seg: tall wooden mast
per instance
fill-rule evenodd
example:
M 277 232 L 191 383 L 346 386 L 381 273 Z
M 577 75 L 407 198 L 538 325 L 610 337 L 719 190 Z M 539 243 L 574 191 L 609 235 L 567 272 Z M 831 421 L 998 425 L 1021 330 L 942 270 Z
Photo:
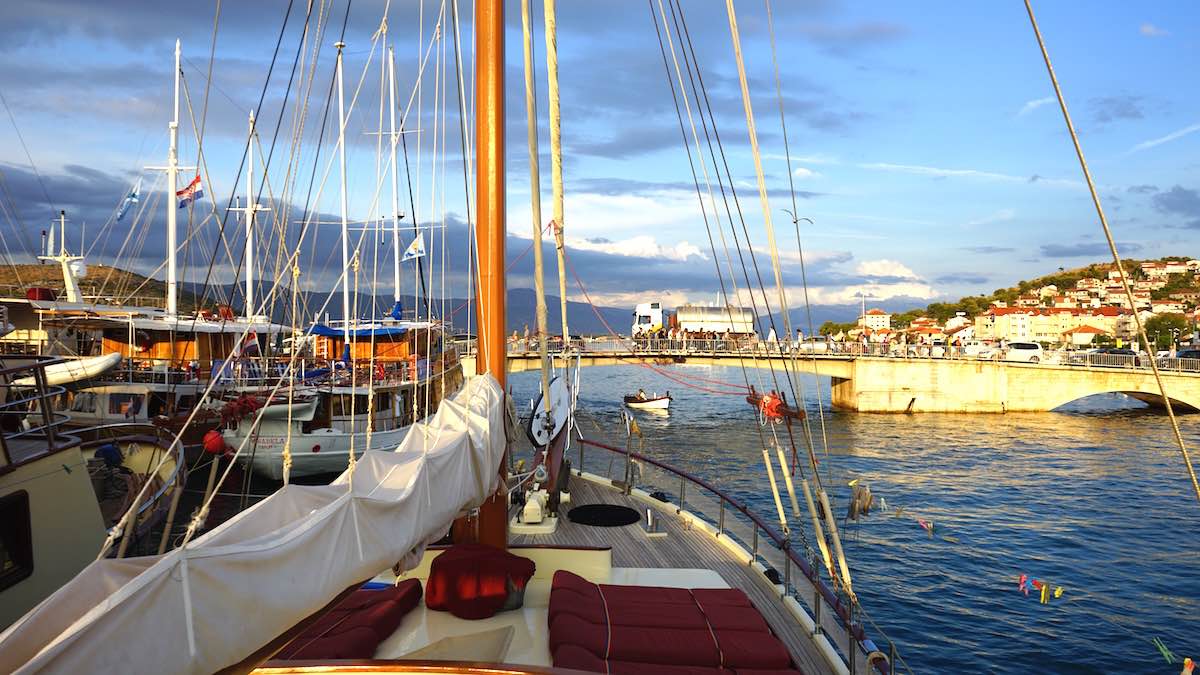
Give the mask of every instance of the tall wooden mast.
M 504 57 L 504 0 L 477 0 L 475 16 L 476 92 L 476 243 L 478 254 L 478 283 L 477 310 L 479 341 L 477 372 L 492 374 L 504 389 L 506 382 L 506 348 L 505 321 L 506 315 L 505 250 Z M 481 507 L 478 525 L 478 541 L 501 548 L 506 547 L 507 527 L 507 492 L 502 490 Z

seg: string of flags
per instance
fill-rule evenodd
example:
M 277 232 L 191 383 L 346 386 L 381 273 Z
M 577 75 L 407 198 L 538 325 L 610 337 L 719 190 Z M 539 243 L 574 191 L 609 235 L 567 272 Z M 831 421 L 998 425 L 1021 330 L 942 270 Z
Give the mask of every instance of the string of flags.
M 1056 599 L 1061 598 L 1065 591 L 1062 586 L 1054 586 L 1052 592 L 1050 583 L 1044 580 L 1032 579 L 1026 574 L 1022 573 L 1018 579 L 1018 590 L 1028 597 L 1031 588 L 1039 592 L 1040 600 L 1041 604 L 1048 604 L 1051 598 L 1051 596 Z

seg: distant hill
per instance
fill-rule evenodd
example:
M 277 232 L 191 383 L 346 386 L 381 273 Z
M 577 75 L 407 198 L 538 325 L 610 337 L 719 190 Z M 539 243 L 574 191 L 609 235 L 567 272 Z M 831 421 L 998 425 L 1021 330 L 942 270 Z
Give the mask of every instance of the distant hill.
M 166 283 L 136 273 L 105 265 L 88 265 L 86 275 L 79 280 L 80 290 L 86 300 L 99 299 L 116 304 L 128 304 L 155 307 L 162 307 L 165 303 Z M 60 266 L 56 263 L 0 265 L 0 290 L 6 297 L 25 297 L 26 289 L 34 287 L 52 288 L 61 295 L 64 285 Z M 180 309 L 189 313 L 197 307 L 197 298 L 185 287 L 181 287 L 178 300 Z

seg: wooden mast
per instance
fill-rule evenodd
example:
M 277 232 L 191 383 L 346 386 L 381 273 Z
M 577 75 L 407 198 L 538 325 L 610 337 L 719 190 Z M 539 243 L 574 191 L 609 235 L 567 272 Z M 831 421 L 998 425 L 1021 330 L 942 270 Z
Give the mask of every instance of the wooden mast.
M 475 16 L 476 92 L 476 244 L 478 255 L 477 323 L 479 332 L 478 373 L 491 373 L 504 389 L 506 383 L 506 349 L 505 320 L 506 316 L 505 255 L 504 56 L 504 0 L 477 0 Z M 479 510 L 478 541 L 499 548 L 507 547 L 507 495 L 503 482 L 500 492 L 492 496 Z M 501 474 L 506 472 L 502 461 Z

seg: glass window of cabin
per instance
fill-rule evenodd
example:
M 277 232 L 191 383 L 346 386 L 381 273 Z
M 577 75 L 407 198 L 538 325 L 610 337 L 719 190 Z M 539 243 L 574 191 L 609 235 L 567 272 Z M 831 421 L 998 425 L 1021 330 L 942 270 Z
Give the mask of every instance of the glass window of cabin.
M 74 397 L 71 403 L 70 410 L 73 412 L 94 413 L 96 410 L 96 394 L 93 392 L 83 391 L 75 393 Z
M 0 497 L 0 592 L 31 576 L 33 569 L 33 555 L 30 510 L 28 493 L 24 490 Z
M 377 393 L 375 397 L 375 410 L 380 411 L 387 411 L 391 410 L 392 404 L 392 397 L 391 393 Z
M 179 395 L 177 399 L 176 408 L 176 412 L 185 412 L 190 410 L 194 407 L 196 400 L 196 395 L 186 394 L 184 395 Z
M 137 415 L 141 410 L 142 396 L 137 394 L 121 393 L 110 393 L 108 396 L 108 412 L 115 415 L 118 414 L 130 417 Z

